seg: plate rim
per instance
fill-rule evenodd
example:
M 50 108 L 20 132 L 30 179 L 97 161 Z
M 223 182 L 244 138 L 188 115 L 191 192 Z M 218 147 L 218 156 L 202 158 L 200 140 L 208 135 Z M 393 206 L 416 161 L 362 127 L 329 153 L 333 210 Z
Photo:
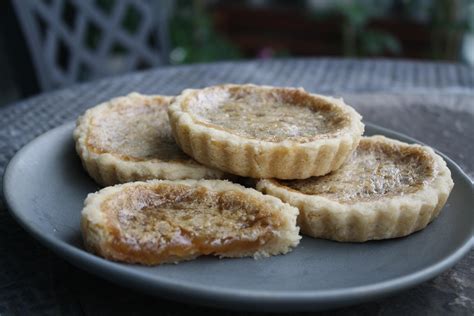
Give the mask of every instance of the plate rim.
M 12 197 L 10 182 L 13 177 L 13 170 L 25 152 L 37 142 L 65 129 L 71 129 L 74 125 L 74 120 L 54 128 L 40 135 L 29 142 L 16 152 L 5 168 L 3 179 L 3 195 L 7 210 L 19 225 L 44 246 L 75 266 L 88 272 L 122 286 L 134 288 L 150 294 L 144 287 L 157 290 L 154 295 L 180 301 L 185 301 L 201 305 L 226 307 L 236 303 L 240 305 L 232 305 L 232 309 L 252 309 L 281 311 L 314 310 L 323 305 L 346 306 L 354 303 L 367 301 L 382 297 L 427 281 L 451 267 L 469 251 L 474 244 L 474 239 L 473 235 L 474 225 L 471 225 L 471 237 L 463 239 L 462 243 L 451 251 L 449 255 L 435 263 L 400 277 L 393 278 L 372 284 L 327 290 L 300 290 L 296 291 L 254 290 L 232 289 L 228 287 L 216 286 L 205 286 L 191 282 L 183 281 L 174 281 L 166 276 L 158 275 L 151 276 L 146 272 L 130 269 L 130 265 L 109 261 L 85 251 L 51 235 L 45 234 L 29 222 L 28 218 L 21 215 L 22 211 L 15 211 L 15 201 Z M 375 129 L 386 136 L 400 139 L 407 142 L 425 144 L 406 135 L 372 123 L 365 122 L 365 125 Z M 452 159 L 435 149 L 447 162 L 452 171 L 456 170 L 473 188 L 473 182 L 467 175 Z

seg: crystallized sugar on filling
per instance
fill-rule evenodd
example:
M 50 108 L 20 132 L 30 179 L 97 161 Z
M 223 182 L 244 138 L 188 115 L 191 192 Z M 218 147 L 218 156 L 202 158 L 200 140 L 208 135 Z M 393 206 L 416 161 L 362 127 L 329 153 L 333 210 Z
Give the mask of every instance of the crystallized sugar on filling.
M 273 236 L 273 230 L 281 225 L 277 216 L 271 212 L 268 207 L 258 200 L 250 200 L 244 193 L 235 191 L 217 192 L 209 191 L 205 188 L 194 188 L 183 185 L 157 185 L 153 186 L 136 186 L 122 191 L 112 196 L 102 204 L 102 209 L 106 209 L 110 222 L 119 229 L 118 237 L 121 243 L 127 245 L 133 250 L 154 250 L 161 249 L 163 256 L 175 255 L 183 257 L 196 252 L 202 254 L 222 253 L 228 251 L 242 251 L 255 249 Z
M 424 184 L 432 179 L 434 170 L 431 157 L 422 149 L 418 147 L 399 147 L 381 143 L 373 143 L 363 139 L 358 148 L 351 158 L 339 169 L 328 175 L 301 180 L 281 181 L 282 184 L 306 194 L 323 196 L 344 203 L 373 200 L 388 196 L 402 195 L 415 192 L 424 186 Z
M 232 88 L 225 90 L 221 89 L 213 92 L 202 92 L 192 101 L 192 110 L 203 122 L 231 131 L 239 136 L 277 142 L 288 140 L 300 142 L 306 142 L 335 135 L 347 124 L 347 119 L 343 113 L 324 100 L 310 95 L 303 91 L 293 90 L 274 89 L 269 91 L 240 88 Z
M 172 136 L 167 114 L 167 105 L 163 99 L 143 98 L 140 99 L 132 98 L 116 101 L 112 106 L 103 111 L 96 113 L 91 120 L 87 140 L 87 145 L 101 153 L 113 153 L 132 160 L 140 160 L 157 159 L 162 160 L 189 159 L 177 146 Z

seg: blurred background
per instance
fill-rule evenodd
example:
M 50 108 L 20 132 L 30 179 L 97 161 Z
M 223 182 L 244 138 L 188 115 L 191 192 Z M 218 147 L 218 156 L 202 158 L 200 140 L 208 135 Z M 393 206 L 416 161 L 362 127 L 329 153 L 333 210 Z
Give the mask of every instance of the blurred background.
M 0 106 L 36 94 L 68 86 L 76 83 L 152 67 L 231 60 L 307 57 L 395 58 L 459 62 L 474 66 L 474 0 L 252 0 L 231 1 L 213 0 L 2 0 L 0 6 Z

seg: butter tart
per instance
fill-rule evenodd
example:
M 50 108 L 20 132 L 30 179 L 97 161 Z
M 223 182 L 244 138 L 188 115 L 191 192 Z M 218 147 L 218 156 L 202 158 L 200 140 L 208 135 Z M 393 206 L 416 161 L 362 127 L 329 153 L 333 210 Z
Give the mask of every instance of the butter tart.
M 265 179 L 257 182 L 257 189 L 263 192 L 277 197 L 290 204 L 299 208 L 300 212 L 298 220 L 302 233 L 310 236 L 341 241 L 361 242 L 369 240 L 401 237 L 422 229 L 438 216 L 448 197 L 453 186 L 450 172 L 443 159 L 427 146 L 411 145 L 381 136 L 363 137 L 357 149 L 348 161 L 339 169 L 328 175 L 301 180 L 288 180 Z
M 264 195 L 257 191 L 223 180 L 150 180 L 146 182 L 133 182 L 105 188 L 98 192 L 87 196 L 82 214 L 81 228 L 86 249 L 105 258 L 117 261 L 150 265 L 175 262 L 192 259 L 202 255 L 215 255 L 221 257 L 238 257 L 251 256 L 258 258 L 287 253 L 300 242 L 299 229 L 296 225 L 298 210 L 274 197 Z
M 168 122 L 167 108 L 172 98 L 158 95 L 147 96 L 135 93 L 126 96 L 115 98 L 88 110 L 78 119 L 74 134 L 76 148 L 85 168 L 92 178 L 103 186 L 139 180 L 158 179 L 182 179 L 221 178 L 224 173 L 199 164 L 181 151 L 174 141 Z
M 300 88 L 283 88 L 267 86 L 229 84 L 199 89 L 188 89 L 183 91 L 170 106 L 168 111 L 173 135 L 181 149 L 202 164 L 241 176 L 261 178 L 300 179 L 326 174 L 339 168 L 356 148 L 364 129 L 360 115 L 340 99 L 309 93 Z

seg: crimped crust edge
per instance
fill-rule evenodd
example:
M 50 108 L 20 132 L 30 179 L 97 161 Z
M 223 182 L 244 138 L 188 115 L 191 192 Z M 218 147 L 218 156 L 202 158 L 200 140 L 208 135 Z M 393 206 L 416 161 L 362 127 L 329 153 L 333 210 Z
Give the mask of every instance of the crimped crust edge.
M 302 179 L 314 176 L 323 175 L 339 168 L 357 147 L 364 130 L 364 125 L 360 122 L 361 117 L 356 111 L 347 105 L 340 99 L 314 94 L 309 94 L 323 99 L 342 109 L 350 117 L 351 125 L 346 133 L 336 138 L 322 139 L 305 143 L 298 143 L 286 141 L 276 143 L 255 139 L 245 138 L 224 130 L 220 130 L 202 125 L 189 113 L 182 109 L 182 104 L 196 89 L 185 89 L 168 108 L 169 119 L 174 137 L 181 149 L 202 164 L 241 176 L 258 178 Z M 242 86 L 253 88 L 271 89 L 276 87 L 248 85 L 223 85 L 222 87 Z
M 369 240 L 375 240 L 402 237 L 423 229 L 437 217 L 446 202 L 454 184 L 451 177 L 451 173 L 447 166 L 445 161 L 430 148 L 426 146 L 422 146 L 433 157 L 438 171 L 433 180 L 421 190 L 409 194 L 392 197 L 382 198 L 375 201 L 365 201 L 348 204 L 342 203 L 320 196 L 308 195 L 295 191 L 290 191 L 273 179 L 264 179 L 259 181 L 256 186 L 258 190 L 266 194 L 273 195 L 290 204 L 297 207 L 301 211 L 298 220 L 302 233 L 316 238 L 321 238 L 347 242 L 363 242 Z M 393 142 L 403 144 L 395 140 L 389 140 Z
M 105 186 L 134 181 L 142 181 L 152 179 L 166 179 L 170 180 L 181 179 L 201 179 L 205 178 L 214 179 L 219 179 L 224 177 L 223 172 L 192 162 L 178 162 L 153 160 L 143 161 L 131 161 L 125 160 L 116 155 L 109 153 L 99 153 L 89 150 L 87 143 L 87 136 L 89 125 L 89 119 L 93 116 L 95 111 L 101 110 L 108 107 L 111 103 L 121 98 L 146 98 L 150 97 L 170 100 L 174 97 L 155 95 L 144 95 L 137 93 L 131 93 L 125 96 L 119 97 L 109 100 L 89 109 L 82 115 L 78 119 L 73 134 L 75 142 L 76 151 L 81 159 L 83 166 L 91 177 L 100 185 Z

